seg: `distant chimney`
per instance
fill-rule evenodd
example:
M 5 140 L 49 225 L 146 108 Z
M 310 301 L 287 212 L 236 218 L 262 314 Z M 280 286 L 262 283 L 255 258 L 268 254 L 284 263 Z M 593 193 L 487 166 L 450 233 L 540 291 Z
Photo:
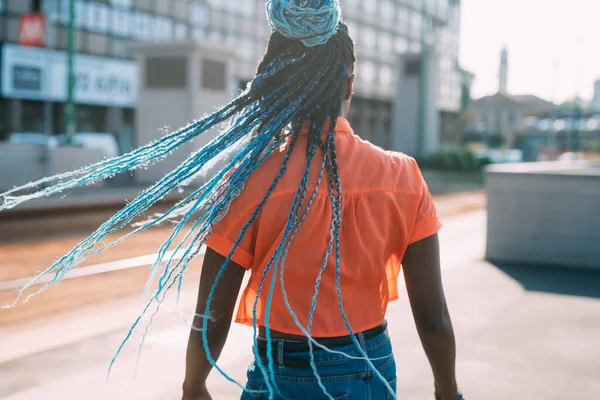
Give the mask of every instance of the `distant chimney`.
M 505 95 L 509 94 L 508 93 L 507 87 L 508 83 L 508 52 L 506 48 L 503 48 L 501 52 L 500 68 L 499 77 L 499 93 Z
M 595 81 L 594 86 L 594 103 L 599 104 L 600 104 L 600 79 L 599 79 Z

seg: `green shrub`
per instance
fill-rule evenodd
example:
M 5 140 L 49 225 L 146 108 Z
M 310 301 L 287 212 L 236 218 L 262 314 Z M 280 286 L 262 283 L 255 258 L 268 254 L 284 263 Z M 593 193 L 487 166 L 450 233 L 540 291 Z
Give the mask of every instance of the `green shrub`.
M 419 160 L 419 164 L 422 168 L 427 169 L 443 171 L 470 172 L 480 171 L 484 166 L 490 164 L 491 160 L 487 157 L 479 158 L 471 151 L 464 147 L 448 147 L 444 148 L 441 148 Z

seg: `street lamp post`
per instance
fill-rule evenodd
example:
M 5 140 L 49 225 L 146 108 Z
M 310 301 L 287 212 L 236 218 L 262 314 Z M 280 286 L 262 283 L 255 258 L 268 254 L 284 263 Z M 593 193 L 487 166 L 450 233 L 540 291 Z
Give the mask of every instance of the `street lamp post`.
M 69 14 L 68 29 L 67 74 L 67 98 L 65 108 L 65 117 L 66 139 L 66 144 L 72 144 L 73 139 L 76 129 L 76 122 L 74 98 L 75 81 L 74 66 L 75 38 L 75 20 L 76 16 L 75 9 L 75 0 L 69 0 L 68 8 Z

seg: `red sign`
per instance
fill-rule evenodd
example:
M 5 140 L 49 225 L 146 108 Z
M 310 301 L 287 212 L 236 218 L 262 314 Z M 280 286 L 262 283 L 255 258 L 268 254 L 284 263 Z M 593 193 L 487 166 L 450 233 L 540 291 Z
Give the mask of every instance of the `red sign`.
M 45 43 L 45 18 L 43 14 L 23 14 L 20 19 L 19 32 L 19 43 L 23 46 L 43 47 Z

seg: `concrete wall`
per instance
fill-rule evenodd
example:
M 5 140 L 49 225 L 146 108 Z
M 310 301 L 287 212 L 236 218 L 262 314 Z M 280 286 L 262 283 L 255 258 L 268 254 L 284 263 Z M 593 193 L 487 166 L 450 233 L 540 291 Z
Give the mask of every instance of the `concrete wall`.
M 44 176 L 44 165 L 45 151 L 41 146 L 27 145 L 0 144 L 0 191 L 5 191 L 16 186 L 40 179 Z
M 427 52 L 423 54 L 414 54 L 410 53 L 399 55 L 399 66 L 396 90 L 393 107 L 392 136 L 390 145 L 392 150 L 399 151 L 418 157 L 436 150 L 440 144 L 440 115 L 438 106 L 439 88 L 439 57 L 432 52 Z M 420 126 L 421 115 L 423 120 L 423 127 Z
M 487 259 L 494 262 L 600 269 L 600 166 L 587 163 L 532 163 L 495 166 L 490 167 L 486 172 L 486 185 L 488 193 L 488 218 Z
M 49 175 L 53 175 L 76 170 L 83 167 L 102 161 L 104 158 L 104 153 L 100 150 L 96 150 L 73 147 L 60 147 L 50 150 L 49 155 L 50 162 L 49 165 Z
M 138 44 L 135 49 L 136 55 L 140 70 L 139 100 L 136 115 L 136 145 L 141 146 L 156 140 L 168 133 L 175 131 L 213 112 L 230 101 L 234 93 L 229 92 L 233 79 L 233 61 L 236 54 L 229 48 L 208 43 L 192 41 L 188 42 L 161 44 Z M 187 61 L 186 87 L 180 89 L 146 88 L 146 60 L 150 58 L 185 57 Z M 158 163 L 135 172 L 135 181 L 144 185 L 154 183 L 168 173 L 176 168 L 193 153 L 203 147 L 219 133 L 218 128 L 213 128 L 191 142 L 180 145 L 177 150 Z M 224 62 L 226 70 L 227 89 L 218 91 L 203 88 L 201 84 L 202 59 Z
M 0 144 L 0 191 L 5 191 L 12 188 L 56 174 L 72 171 L 100 161 L 104 158 L 102 151 L 70 147 L 60 147 L 52 149 L 45 149 L 41 146 L 29 145 Z

